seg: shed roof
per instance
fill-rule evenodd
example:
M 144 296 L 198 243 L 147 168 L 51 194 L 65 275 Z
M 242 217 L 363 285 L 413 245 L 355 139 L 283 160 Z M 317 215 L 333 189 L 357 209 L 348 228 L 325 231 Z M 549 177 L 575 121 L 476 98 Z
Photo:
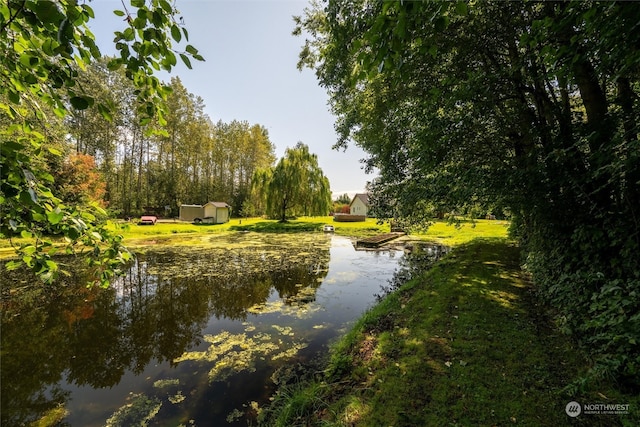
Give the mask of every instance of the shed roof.
M 211 201 L 207 203 L 204 205 L 212 205 L 218 208 L 228 208 L 231 206 L 224 202 L 211 202 Z
M 365 205 L 365 206 L 369 206 L 368 198 L 368 194 L 366 193 L 359 193 L 355 195 L 350 204 L 350 206 L 354 203 L 356 199 L 360 199 Z

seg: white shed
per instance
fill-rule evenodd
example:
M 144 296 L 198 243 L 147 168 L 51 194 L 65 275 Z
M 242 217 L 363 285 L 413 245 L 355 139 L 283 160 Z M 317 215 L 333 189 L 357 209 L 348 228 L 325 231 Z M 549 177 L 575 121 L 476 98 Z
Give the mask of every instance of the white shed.
M 207 202 L 203 207 L 203 221 L 209 223 L 219 224 L 228 222 L 230 218 L 230 206 L 224 202 Z

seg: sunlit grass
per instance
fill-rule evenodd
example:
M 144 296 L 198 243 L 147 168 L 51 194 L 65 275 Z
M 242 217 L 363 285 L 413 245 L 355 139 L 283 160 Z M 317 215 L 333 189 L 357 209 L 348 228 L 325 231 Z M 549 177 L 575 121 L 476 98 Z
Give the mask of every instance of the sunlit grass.
M 628 416 L 589 417 L 594 425 L 638 425 L 638 396 L 621 395 L 614 385 L 603 383 L 578 395 L 568 394 L 563 388 L 587 369 L 589 363 L 554 326 L 532 294 L 528 277 L 520 269 L 518 248 L 504 239 L 480 239 L 461 245 L 431 269 L 391 294 L 364 314 L 352 329 L 334 346 L 323 381 L 323 406 L 313 408 L 314 413 L 299 409 L 289 421 L 304 420 L 307 426 L 334 425 L 376 426 L 381 425 L 521 425 L 552 426 L 568 424 L 565 406 L 571 400 L 601 402 L 604 396 L 629 403 L 635 408 Z M 308 395 L 309 389 L 299 388 L 297 393 Z M 273 408 L 281 421 L 286 415 Z M 494 223 L 485 223 L 481 227 L 492 227 Z M 288 407 L 285 401 L 279 403 L 280 407 Z M 461 234 L 450 239 L 462 240 Z
M 206 236 L 244 231 L 275 233 L 314 232 L 322 233 L 324 224 L 330 224 L 334 226 L 336 234 L 358 238 L 390 232 L 390 224 L 386 222 L 379 223 L 374 217 L 361 222 L 335 222 L 332 216 L 321 216 L 319 217 L 302 217 L 283 222 L 261 218 L 235 218 L 224 224 L 196 224 L 174 220 L 162 220 L 154 225 L 140 225 L 136 222 L 111 221 L 108 228 L 113 232 L 123 236 L 125 245 L 131 246 L 146 245 L 149 240 L 158 237 L 166 238 L 192 236 Z M 409 234 L 419 239 L 449 246 L 454 246 L 468 242 L 476 238 L 502 238 L 507 237 L 509 222 L 483 220 L 467 221 L 463 220 L 456 224 L 437 220 L 425 231 L 414 231 Z M 14 256 L 14 251 L 8 238 L 0 238 L 0 259 Z M 15 238 L 12 243 L 17 246 L 23 243 L 28 243 L 29 239 Z M 53 238 L 54 246 L 64 246 L 64 240 Z M 168 245 L 173 243 L 169 240 L 164 240 Z M 189 244 L 184 240 L 178 244 Z
M 501 239 L 507 237 L 510 224 L 508 221 L 484 220 L 463 220 L 454 224 L 444 221 L 439 220 L 433 222 L 431 226 L 424 232 L 416 232 L 414 234 L 426 240 L 441 244 L 448 246 L 455 246 L 466 243 L 478 238 L 489 239 Z
M 196 235 L 247 231 L 281 233 L 294 232 L 322 232 L 324 224 L 330 224 L 334 226 L 336 234 L 358 237 L 390 232 L 390 224 L 386 222 L 379 223 L 376 218 L 369 218 L 361 222 L 335 222 L 331 216 L 321 217 L 302 217 L 282 223 L 278 221 L 261 218 L 235 218 L 224 224 L 194 224 L 177 221 L 160 222 L 153 226 L 133 224 L 119 225 L 116 231 L 122 234 L 126 241 L 130 239 L 138 239 L 153 236 L 163 236 L 191 234 Z M 412 231 L 411 235 L 421 239 L 449 246 L 453 246 L 468 242 L 476 238 L 505 238 L 508 233 L 509 222 L 485 220 L 463 221 L 453 224 L 444 221 L 436 220 L 426 231 Z

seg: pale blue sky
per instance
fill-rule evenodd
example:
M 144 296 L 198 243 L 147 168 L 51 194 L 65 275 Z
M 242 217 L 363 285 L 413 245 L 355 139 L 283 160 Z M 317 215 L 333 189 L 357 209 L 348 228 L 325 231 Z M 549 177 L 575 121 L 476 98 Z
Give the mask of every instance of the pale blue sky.
M 192 61 L 192 71 L 181 64 L 170 74 L 179 76 L 188 91 L 204 99 L 207 113 L 213 121 L 245 120 L 252 124 L 260 124 L 268 129 L 271 141 L 276 145 L 276 156 L 281 157 L 286 149 L 301 141 L 309 146 L 311 151 L 318 155 L 320 166 L 329 179 L 334 195 L 364 191 L 365 184 L 375 176 L 364 174 L 360 160 L 366 155 L 352 144 L 345 152 L 330 149 L 336 141 L 333 117 L 329 110 L 326 92 L 318 85 L 314 73 L 307 69 L 300 72 L 296 67 L 299 51 L 304 42 L 304 38 L 291 36 L 294 24 L 291 16 L 300 15 L 308 4 L 306 0 L 177 0 L 176 4 L 189 33 L 189 43 L 195 46 L 205 58 L 206 62 Z M 113 14 L 113 9 L 123 9 L 120 0 L 95 0 L 90 3 L 96 14 L 96 20 L 91 26 L 103 54 L 115 54 L 112 43 L 114 28 L 124 28 L 122 19 Z

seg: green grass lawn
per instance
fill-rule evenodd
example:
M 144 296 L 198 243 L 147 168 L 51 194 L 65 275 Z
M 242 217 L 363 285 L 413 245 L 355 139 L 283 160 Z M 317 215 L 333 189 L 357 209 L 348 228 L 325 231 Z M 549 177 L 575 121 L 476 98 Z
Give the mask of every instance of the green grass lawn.
M 334 225 L 336 234 L 347 235 L 357 237 L 390 232 L 390 226 L 388 222 L 379 224 L 376 219 L 370 218 L 362 222 L 335 222 L 331 216 L 322 217 L 303 217 L 282 223 L 276 220 L 269 220 L 261 218 L 232 219 L 226 224 L 194 224 L 177 221 L 160 222 L 153 226 L 130 223 L 125 225 L 119 224 L 117 231 L 125 237 L 125 244 L 128 239 L 137 239 L 150 236 L 162 236 L 186 234 L 208 234 L 241 231 L 268 232 L 278 233 L 283 232 L 321 232 L 324 225 L 329 224 Z M 425 240 L 447 245 L 454 245 L 467 242 L 477 237 L 490 238 L 506 238 L 509 222 L 503 221 L 475 220 L 477 221 L 462 221 L 456 225 L 450 224 L 445 221 L 435 221 L 427 231 L 410 233 L 416 237 Z
M 433 268 L 388 296 L 364 315 L 347 335 L 334 347 L 327 369 L 308 383 L 301 383 L 280 391 L 272 408 L 267 411 L 267 425 L 286 426 L 298 425 L 313 426 L 493 426 L 516 425 L 539 426 L 584 425 L 640 425 L 640 398 L 621 394 L 612 384 L 602 383 L 576 395 L 562 390 L 585 371 L 589 364 L 567 338 L 559 333 L 532 294 L 532 285 L 519 267 L 519 248 L 504 239 L 479 239 L 458 247 Z M 579 419 L 568 418 L 564 407 L 572 400 L 584 403 L 613 403 L 630 404 L 633 413 L 627 415 L 582 415 Z
M 370 218 L 362 222 L 335 222 L 331 216 L 323 217 L 304 217 L 282 223 L 276 220 L 269 220 L 261 218 L 235 218 L 224 224 L 194 224 L 180 221 L 164 220 L 154 225 L 139 225 L 135 222 L 128 223 L 113 221 L 110 226 L 111 230 L 124 237 L 124 244 L 134 249 L 140 246 L 145 246 L 150 239 L 162 237 L 165 244 L 172 244 L 172 236 L 178 237 L 206 235 L 244 231 L 279 233 L 286 232 L 322 232 L 323 225 L 328 224 L 334 225 L 336 234 L 354 237 L 361 237 L 390 232 L 389 222 L 379 224 L 376 219 Z M 457 225 L 450 224 L 445 221 L 435 221 L 427 231 L 411 233 L 412 237 L 445 245 L 452 246 L 466 242 L 478 237 L 489 238 L 506 238 L 509 222 L 503 221 L 475 220 L 477 221 L 462 221 Z M 0 238 L 0 259 L 12 257 L 14 252 L 8 239 Z M 19 238 L 12 240 L 16 246 L 25 243 L 26 239 Z M 64 245 L 63 240 L 53 238 L 54 245 Z
M 320 232 L 325 224 L 333 224 L 337 233 L 345 234 L 352 233 L 376 233 L 389 231 L 389 224 L 377 224 L 376 220 L 370 218 L 363 222 L 351 223 L 334 222 L 331 216 L 323 217 L 306 217 L 290 220 L 284 223 L 274 220 L 259 218 L 235 218 L 224 224 L 194 224 L 177 221 L 164 221 L 152 226 L 131 223 L 120 229 L 125 239 L 136 238 L 153 235 L 164 235 L 189 233 L 204 234 L 219 233 L 239 231 L 272 232 Z

